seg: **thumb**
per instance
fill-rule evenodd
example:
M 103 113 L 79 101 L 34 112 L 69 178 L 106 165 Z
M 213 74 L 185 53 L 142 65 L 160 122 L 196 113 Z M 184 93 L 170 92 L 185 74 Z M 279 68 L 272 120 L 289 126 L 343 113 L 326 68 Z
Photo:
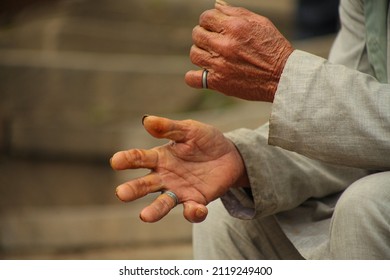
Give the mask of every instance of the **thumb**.
M 155 116 L 151 116 L 145 115 L 142 120 L 144 127 L 148 132 L 148 133 L 157 138 L 163 138 L 175 141 L 176 142 L 183 142 L 186 140 L 186 136 L 187 126 L 181 121 L 176 121 L 169 119 Z
M 228 3 L 222 0 L 216 0 L 215 5 L 228 6 L 230 6 Z

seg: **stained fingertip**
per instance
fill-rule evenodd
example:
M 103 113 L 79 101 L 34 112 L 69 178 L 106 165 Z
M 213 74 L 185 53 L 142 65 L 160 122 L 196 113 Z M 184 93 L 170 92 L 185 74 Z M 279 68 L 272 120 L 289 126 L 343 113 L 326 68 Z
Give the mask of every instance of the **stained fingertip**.
M 145 208 L 145 209 L 142 210 L 139 216 L 142 221 L 148 223 L 153 223 L 158 221 L 162 219 L 165 215 L 159 215 L 153 212 L 152 212 Z
M 130 199 L 126 199 L 126 195 L 123 191 L 123 188 L 117 187 L 115 191 L 115 194 L 118 199 L 123 202 L 128 202 L 129 200 Z
M 184 207 L 183 214 L 184 216 L 189 222 L 194 223 L 199 223 L 205 220 L 207 216 L 208 212 L 208 211 L 207 207 L 201 204 L 198 204 L 194 202 L 190 203 L 184 203 Z
M 144 210 L 140 212 L 139 217 L 141 221 L 149 223 L 151 222 L 146 218 L 148 217 L 145 217 Z
M 140 216 L 141 220 L 145 222 L 152 223 L 156 222 L 160 220 L 168 214 L 175 206 L 175 204 L 171 197 L 170 196 L 161 194 L 148 206 L 143 209 L 140 214 Z
M 115 153 L 110 159 L 109 162 L 112 169 L 117 170 L 116 161 L 117 156 L 118 158 L 118 154 L 121 152 L 119 152 Z
M 146 130 L 156 127 L 164 118 L 156 116 L 149 115 L 145 115 L 142 120 L 142 123 Z
M 111 168 L 115 170 L 121 170 L 126 168 L 126 166 L 124 166 L 124 162 L 127 162 L 123 159 L 125 158 L 124 153 L 123 151 L 118 151 L 120 152 L 117 152 L 111 157 L 110 162 Z
M 151 115 L 146 114 L 144 116 L 143 114 L 142 121 L 142 125 L 144 125 L 144 122 L 146 118 L 150 116 Z
M 142 211 L 139 215 L 139 218 L 144 222 L 149 222 L 146 220 L 145 219 L 142 215 Z
M 118 188 L 116 188 L 115 191 L 115 196 L 116 196 L 118 200 L 125 202 L 126 201 L 122 200 L 120 194 L 119 196 Z
M 177 121 L 165 118 L 159 117 L 153 117 L 151 116 L 146 119 L 144 124 L 145 130 L 155 138 L 163 138 L 175 141 L 180 142 L 184 140 L 186 135 L 183 126 L 180 121 Z
M 208 211 L 207 207 L 200 207 L 198 208 L 197 208 L 195 213 L 196 217 L 199 221 L 204 221 L 208 214 Z

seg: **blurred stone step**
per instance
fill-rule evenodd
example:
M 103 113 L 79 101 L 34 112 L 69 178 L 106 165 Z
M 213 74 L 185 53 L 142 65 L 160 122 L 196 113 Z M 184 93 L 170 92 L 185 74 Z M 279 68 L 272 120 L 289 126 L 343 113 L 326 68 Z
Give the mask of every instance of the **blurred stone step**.
M 202 10 L 202 4 L 181 2 L 170 3 L 166 1 L 61 1 L 36 7 L 20 17 L 20 21 L 15 20 L 14 24 L 2 30 L 0 38 L 0 46 L 11 48 L 75 51 L 137 53 L 151 53 L 160 54 L 175 53 L 187 53 L 192 43 L 191 36 L 192 27 L 198 23 L 198 17 Z M 194 11 L 194 7 L 198 7 L 199 12 Z
M 65 161 L 54 158 L 50 159 L 21 159 L 0 157 L 0 212 L 21 210 L 25 211 L 30 208 L 37 208 L 41 207 L 48 209 L 51 207 L 78 207 L 88 205 L 101 205 L 114 204 L 118 205 L 118 201 L 115 195 L 115 186 L 133 177 L 138 177 L 142 172 L 124 172 L 123 174 L 115 172 L 110 168 L 109 161 L 109 155 L 104 163 L 96 163 L 92 161 L 82 161 L 79 159 Z
M 101 0 L 95 1 L 85 0 L 83 1 L 75 1 L 75 3 L 71 3 L 72 8 L 70 13 L 74 14 L 75 16 L 96 15 L 101 18 L 107 18 L 113 20 L 122 20 L 130 18 L 142 21 L 146 19 L 156 23 L 169 22 L 177 22 L 186 23 L 190 17 L 198 17 L 204 10 L 213 8 L 215 1 L 213 0 L 183 1 L 179 0 L 166 0 L 162 1 L 154 0 L 132 0 L 131 2 L 126 0 L 118 0 L 114 2 L 107 0 Z M 231 5 L 244 7 L 264 15 L 280 15 L 279 19 L 288 17 L 295 13 L 296 2 L 289 0 L 267 1 L 269 0 L 230 0 L 225 2 L 231 3 Z
M 143 244 L 140 246 L 134 245 L 136 246 L 119 245 L 115 246 L 104 246 L 97 248 L 87 248 L 72 250 L 66 250 L 60 251 L 56 250 L 52 251 L 28 252 L 9 252 L 2 257 L 0 252 L 0 259 L 15 260 L 189 260 L 193 259 L 193 251 L 191 242 L 179 242 L 159 244 L 155 244 L 152 242 L 149 244 Z
M 192 29 L 198 22 L 198 18 L 203 11 L 213 7 L 213 1 L 206 0 L 189 2 L 176 0 L 164 1 L 147 0 L 125 1 L 112 1 L 102 0 L 98 1 L 82 0 L 80 1 L 61 1 L 38 6 L 25 12 L 8 27 L 0 31 L 0 47 L 7 48 L 39 49 L 48 50 L 78 51 L 136 53 L 167 54 L 187 54 L 192 43 L 191 35 Z M 270 18 L 286 36 L 293 33 L 293 6 L 290 1 L 283 0 L 278 4 L 271 4 L 267 1 L 247 1 L 234 3 L 241 5 Z
M 44 50 L 71 51 L 81 51 L 111 53 L 116 53 L 163 54 L 187 54 L 192 44 L 191 34 L 193 26 L 197 25 L 196 21 L 190 22 L 186 25 L 161 24 L 157 25 L 148 22 L 116 21 L 111 22 L 104 19 L 79 18 L 58 17 L 51 19 L 38 19 L 28 23 L 18 25 L 10 29 L 3 31 L 0 37 L 0 48 L 14 48 Z
M 100 206 L 68 207 L 32 208 L 24 211 L 16 209 L 1 214 L 2 227 L 0 229 L 0 247 L 5 257 L 20 254 L 31 254 L 42 255 L 60 251 L 65 255 L 75 250 L 87 252 L 91 250 L 101 250 L 105 248 L 119 248 L 123 247 L 140 248 L 144 247 L 149 248 L 149 252 L 154 251 L 153 247 L 166 246 L 177 244 L 191 244 L 192 225 L 183 218 L 181 206 L 173 209 L 170 214 L 158 223 L 150 224 L 145 224 L 138 219 L 139 212 L 151 198 L 142 201 L 133 203 L 130 207 L 123 205 L 116 206 L 110 205 Z M 131 258 L 131 254 L 127 257 Z

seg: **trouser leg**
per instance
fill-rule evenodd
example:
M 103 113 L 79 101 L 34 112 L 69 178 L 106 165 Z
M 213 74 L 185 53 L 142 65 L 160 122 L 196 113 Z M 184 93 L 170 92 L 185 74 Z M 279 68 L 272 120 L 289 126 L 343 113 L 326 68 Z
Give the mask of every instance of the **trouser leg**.
M 194 224 L 193 231 L 193 247 L 195 259 L 218 259 L 220 260 L 233 259 L 302 259 L 301 256 L 282 231 L 275 218 L 272 216 L 260 219 L 246 220 L 241 220 L 230 216 L 219 199 L 209 205 L 209 214 L 207 218 L 204 222 L 198 224 Z
M 332 258 L 337 259 L 390 259 L 390 172 L 384 172 L 375 174 L 362 178 L 351 185 L 342 195 L 337 203 L 332 219 L 330 235 L 330 253 Z

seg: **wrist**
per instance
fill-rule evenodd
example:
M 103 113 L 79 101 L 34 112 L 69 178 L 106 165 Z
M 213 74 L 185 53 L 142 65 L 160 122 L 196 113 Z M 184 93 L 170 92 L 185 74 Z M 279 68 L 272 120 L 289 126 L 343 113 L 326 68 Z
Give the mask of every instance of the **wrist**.
M 268 99 L 267 101 L 272 102 L 273 102 L 278 86 L 283 71 L 288 59 L 294 50 L 292 46 L 288 43 L 281 51 L 273 72 L 271 75 L 271 81 L 269 90 Z
M 234 151 L 236 155 L 237 161 L 236 159 L 238 173 L 236 179 L 233 184 L 232 187 L 233 188 L 249 188 L 250 186 L 250 182 L 246 168 L 245 164 L 240 152 L 239 151 L 233 142 L 232 144 L 234 147 Z

